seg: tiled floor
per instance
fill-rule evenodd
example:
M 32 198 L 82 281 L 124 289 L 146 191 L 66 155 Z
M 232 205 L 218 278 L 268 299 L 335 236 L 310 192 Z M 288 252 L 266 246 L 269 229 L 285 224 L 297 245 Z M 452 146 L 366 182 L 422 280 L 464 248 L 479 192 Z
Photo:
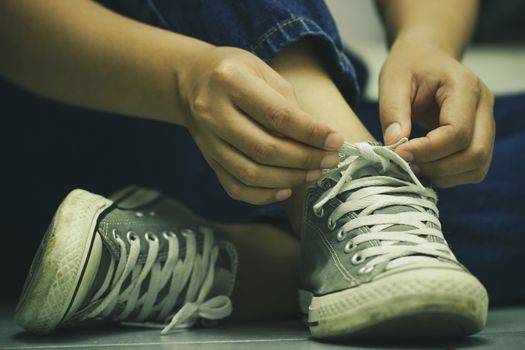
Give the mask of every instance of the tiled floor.
M 488 327 L 483 332 L 475 336 L 459 341 L 436 344 L 340 344 L 321 343 L 310 339 L 308 333 L 299 322 L 254 323 L 246 324 L 237 324 L 229 323 L 223 324 L 218 328 L 180 331 L 166 336 L 160 336 L 158 330 L 145 330 L 133 328 L 116 328 L 88 329 L 62 332 L 48 337 L 32 336 L 22 331 L 13 321 L 13 306 L 4 304 L 0 308 L 0 349 L 138 349 L 178 349 L 182 350 L 209 349 L 217 350 L 228 349 L 247 349 L 251 350 L 266 349 L 278 350 L 283 349 L 307 349 L 312 350 L 333 349 L 489 349 L 517 350 L 525 348 L 525 307 L 491 310 Z

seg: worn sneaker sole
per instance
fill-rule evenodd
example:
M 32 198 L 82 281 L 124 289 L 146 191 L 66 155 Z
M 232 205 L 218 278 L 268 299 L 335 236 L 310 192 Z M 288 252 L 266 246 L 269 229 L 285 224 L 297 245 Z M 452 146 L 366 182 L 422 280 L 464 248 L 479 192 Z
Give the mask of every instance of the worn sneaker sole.
M 102 241 L 96 231 L 99 219 L 104 212 L 117 203 L 120 208 L 131 209 L 138 208 L 158 199 L 161 194 L 157 190 L 135 186 L 128 186 L 109 197 L 109 199 L 81 190 L 74 190 L 65 198 L 57 210 L 34 258 L 19 300 L 15 314 L 15 320 L 20 326 L 33 333 L 40 334 L 47 334 L 59 327 L 62 327 L 75 312 L 89 289 L 99 264 Z M 174 203 L 172 208 L 188 220 L 201 220 L 182 204 Z M 237 258 L 232 256 L 233 261 Z
M 96 269 L 98 265 L 89 267 L 87 262 L 92 254 L 96 243 L 101 244 L 97 237 L 96 232 L 99 216 L 116 202 L 127 207 L 140 206 L 158 195 L 157 191 L 149 190 L 137 191 L 138 187 L 130 186 L 118 192 L 109 199 L 78 189 L 70 192 L 58 208 L 34 258 L 19 300 L 15 314 L 15 321 L 28 331 L 39 334 L 46 334 L 54 330 L 65 319 L 76 310 L 78 297 L 88 287 L 91 281 L 87 279 L 85 289 L 81 283 L 87 275 L 95 273 L 89 269 Z
M 303 313 L 308 315 L 307 323 L 314 338 L 346 338 L 384 340 L 400 339 L 409 340 L 455 338 L 475 333 L 483 329 L 487 319 L 488 297 L 485 289 L 475 277 L 465 272 L 446 269 L 420 269 L 394 274 L 354 288 L 322 296 L 315 296 L 304 290 L 300 291 L 300 303 Z

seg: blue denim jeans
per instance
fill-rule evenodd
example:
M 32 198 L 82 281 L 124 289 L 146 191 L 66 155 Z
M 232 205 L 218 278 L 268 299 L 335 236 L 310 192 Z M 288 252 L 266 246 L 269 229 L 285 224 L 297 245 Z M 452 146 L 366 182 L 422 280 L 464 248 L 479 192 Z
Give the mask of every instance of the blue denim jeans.
M 7 249 L 0 256 L 0 263 L 11 267 L 13 261 L 19 261 L 11 275 L 13 293 L 17 292 L 37 245 L 56 207 L 69 191 L 78 187 L 102 194 L 108 194 L 126 184 L 133 183 L 156 187 L 182 201 L 199 214 L 213 220 L 228 222 L 274 221 L 289 226 L 282 205 L 255 206 L 234 200 L 228 197 L 186 130 L 176 126 L 121 117 L 58 104 L 29 94 L 0 79 L 0 100 L 9 132 L 2 139 L 8 152 L 5 159 L 4 184 L 11 184 L 3 190 L 4 211 L 10 214 L 3 227 L 5 231 L 15 233 L 5 235 L 3 243 L 19 249 Z M 521 255 L 525 250 L 524 226 L 525 212 L 525 121 L 525 94 L 498 98 L 496 103 L 497 137 L 492 168 L 484 183 L 439 191 L 441 216 L 445 235 L 459 259 L 485 283 L 494 304 L 525 300 L 524 264 Z M 305 37 L 316 39 L 319 54 L 341 92 L 376 138 L 381 139 L 377 103 L 364 103 L 357 107 L 358 86 L 354 67 L 345 53 L 332 18 L 323 1 L 317 0 L 216 0 L 101 0 L 100 2 L 118 12 L 143 22 L 194 37 L 214 44 L 241 47 L 268 61 L 288 45 Z M 27 220 L 28 207 L 31 211 L 31 220 Z

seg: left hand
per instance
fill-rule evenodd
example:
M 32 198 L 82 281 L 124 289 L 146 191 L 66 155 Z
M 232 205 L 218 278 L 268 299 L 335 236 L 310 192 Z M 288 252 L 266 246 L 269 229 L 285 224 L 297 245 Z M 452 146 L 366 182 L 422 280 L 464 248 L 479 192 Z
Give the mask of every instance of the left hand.
M 416 173 L 426 178 L 436 187 L 450 187 L 462 184 L 481 182 L 485 177 L 491 164 L 495 135 L 495 124 L 493 116 L 494 97 L 487 87 L 477 76 L 444 50 L 427 43 L 413 42 L 395 42 L 381 72 L 379 94 L 380 117 L 386 145 L 394 143 L 402 137 L 410 137 L 412 121 L 429 130 L 425 137 L 415 138 L 398 147 L 396 152 L 411 164 Z

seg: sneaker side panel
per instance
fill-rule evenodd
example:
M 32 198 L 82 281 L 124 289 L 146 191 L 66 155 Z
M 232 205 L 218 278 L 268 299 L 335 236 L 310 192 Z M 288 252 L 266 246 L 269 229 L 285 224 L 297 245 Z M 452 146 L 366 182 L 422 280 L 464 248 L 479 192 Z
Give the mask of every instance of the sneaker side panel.
M 313 294 L 324 294 L 340 290 L 346 289 L 359 284 L 358 280 L 355 273 L 348 268 L 353 267 L 350 262 L 348 254 L 341 254 L 343 243 L 337 241 L 335 231 L 330 231 L 327 227 L 327 217 L 334 208 L 337 203 L 331 201 L 324 205 L 324 217 L 317 217 L 313 210 L 313 205 L 321 194 L 323 190 L 312 184 L 307 190 L 305 197 L 301 230 L 301 255 L 300 288 Z

